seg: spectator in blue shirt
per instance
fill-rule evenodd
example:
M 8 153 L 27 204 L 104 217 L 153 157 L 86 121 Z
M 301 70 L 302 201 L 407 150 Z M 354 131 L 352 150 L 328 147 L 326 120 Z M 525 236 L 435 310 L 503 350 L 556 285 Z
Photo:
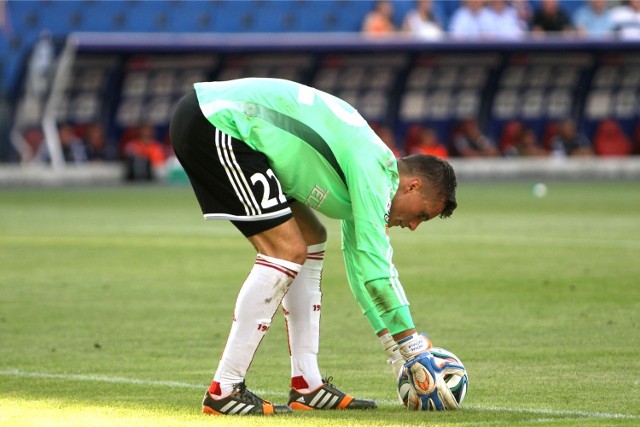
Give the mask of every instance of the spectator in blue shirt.
M 450 35 L 457 38 L 478 38 L 483 36 L 482 32 L 481 15 L 486 13 L 483 0 L 465 0 L 454 12 L 451 18 L 449 29 Z
M 612 35 L 613 25 L 611 18 L 611 12 L 608 8 L 608 4 L 607 0 L 591 0 L 574 11 L 573 18 L 573 23 L 579 35 L 591 38 L 600 38 L 607 37 Z
M 522 38 L 525 33 L 527 23 L 521 22 L 516 9 L 505 0 L 489 0 L 484 12 L 480 14 L 481 29 L 483 36 L 490 38 L 503 39 L 517 39 Z

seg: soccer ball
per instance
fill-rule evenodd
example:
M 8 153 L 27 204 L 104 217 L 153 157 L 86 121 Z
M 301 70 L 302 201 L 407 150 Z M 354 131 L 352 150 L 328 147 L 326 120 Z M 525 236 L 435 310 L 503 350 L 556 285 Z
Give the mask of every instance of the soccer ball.
M 424 407 L 422 401 L 414 388 L 411 384 L 405 370 L 403 369 L 398 380 L 398 395 L 403 404 L 410 410 L 426 410 L 424 411 L 434 410 L 432 406 Z M 459 405 L 461 405 L 466 395 L 468 384 L 468 376 L 465 368 L 464 376 L 448 374 L 444 376 L 444 380 Z M 429 350 L 436 359 L 440 359 L 464 366 L 460 359 L 453 353 L 443 348 L 438 347 L 434 347 Z

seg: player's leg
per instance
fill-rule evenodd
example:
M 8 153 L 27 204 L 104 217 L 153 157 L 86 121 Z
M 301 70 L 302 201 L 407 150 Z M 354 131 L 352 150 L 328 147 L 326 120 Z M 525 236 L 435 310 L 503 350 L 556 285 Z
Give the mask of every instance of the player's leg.
M 297 224 L 306 243 L 307 258 L 301 270 L 283 301 L 283 310 L 285 314 L 291 360 L 291 387 L 306 392 L 321 386 L 323 382 L 318 366 L 317 359 L 319 344 L 319 337 L 322 293 L 320 288 L 327 234 L 324 227 L 309 207 L 294 201 L 290 206 Z
M 291 205 L 292 212 L 307 246 L 307 258 L 300 271 L 283 300 L 283 310 L 285 314 L 291 360 L 291 387 L 289 405 L 294 409 L 303 410 L 326 409 L 364 409 L 377 407 L 374 401 L 357 399 L 343 392 L 321 377 L 317 359 L 319 347 L 321 304 L 322 295 L 321 284 L 324 256 L 326 247 L 327 231 L 310 208 L 295 201 Z
M 294 219 L 290 219 L 284 223 L 263 232 L 247 237 L 258 251 L 254 264 L 239 292 L 235 305 L 232 326 L 226 344 L 209 390 L 212 398 L 217 399 L 225 397 L 234 392 L 236 385 L 242 383 L 260 343 L 264 337 L 281 302 L 301 268 L 306 252 L 304 243 Z
M 246 389 L 244 379 L 256 351 L 284 295 L 301 268 L 306 256 L 306 245 L 287 202 L 276 197 L 277 203 L 266 205 L 258 202 L 272 198 L 280 187 L 272 173 L 266 156 L 251 149 L 245 144 L 213 127 L 200 111 L 195 93 L 191 92 L 178 103 L 171 124 L 171 139 L 176 155 L 185 169 L 206 219 L 229 219 L 255 247 L 258 253 L 252 269 L 242 285 L 236 302 L 232 327 L 214 378 L 203 402 L 203 411 L 212 414 L 237 414 L 254 413 L 265 414 L 290 410 L 287 406 L 277 406 L 261 399 Z M 253 186 L 251 177 L 257 174 L 272 178 L 273 182 L 261 180 Z

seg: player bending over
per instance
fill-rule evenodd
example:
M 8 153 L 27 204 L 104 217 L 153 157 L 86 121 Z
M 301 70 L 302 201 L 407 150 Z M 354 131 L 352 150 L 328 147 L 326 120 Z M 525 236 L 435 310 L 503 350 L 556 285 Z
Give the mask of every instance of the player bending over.
M 257 250 L 256 260 L 237 297 L 232 325 L 219 365 L 202 404 L 205 414 L 273 414 L 295 410 L 376 408 L 376 403 L 346 394 L 321 377 L 317 361 L 321 299 L 321 279 L 327 232 L 312 210 L 342 221 L 342 247 L 350 286 L 365 315 L 382 342 L 397 372 L 405 365 L 415 388 L 440 410 L 456 407 L 447 386 L 436 387 L 442 368 L 437 366 L 428 350 L 430 342 L 416 333 L 405 294 L 392 261 L 392 250 L 386 228 L 396 226 L 415 230 L 422 221 L 450 216 L 457 205 L 455 198 L 456 180 L 452 166 L 436 157 L 416 155 L 397 159 L 354 108 L 336 97 L 304 85 L 280 79 L 251 78 L 227 81 L 198 83 L 177 105 L 169 130 L 175 153 L 187 173 L 205 218 L 230 220 Z M 256 396 L 245 387 L 245 376 L 256 351 L 281 303 L 285 314 L 291 360 L 291 387 L 288 405 L 275 405 Z

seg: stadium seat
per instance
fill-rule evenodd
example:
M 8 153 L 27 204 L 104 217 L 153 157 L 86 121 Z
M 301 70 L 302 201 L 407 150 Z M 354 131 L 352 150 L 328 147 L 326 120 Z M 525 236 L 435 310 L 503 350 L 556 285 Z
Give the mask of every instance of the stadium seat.
M 427 98 L 424 92 L 419 90 L 410 90 L 405 92 L 402 98 L 399 114 L 399 119 L 404 122 L 414 122 L 422 120 L 426 117 Z
M 592 142 L 596 154 L 600 156 L 627 156 L 631 154 L 632 149 L 630 139 L 624 132 L 617 121 L 612 119 L 606 119 L 600 122 L 593 137 Z
M 613 102 L 611 90 L 606 89 L 597 89 L 591 91 L 588 95 L 585 107 L 585 115 L 587 119 L 594 120 L 598 120 L 608 116 L 611 114 Z
M 566 88 L 556 88 L 549 91 L 546 96 L 547 101 L 546 117 L 552 119 L 559 119 L 568 117 L 572 114 L 573 100 L 570 90 Z

